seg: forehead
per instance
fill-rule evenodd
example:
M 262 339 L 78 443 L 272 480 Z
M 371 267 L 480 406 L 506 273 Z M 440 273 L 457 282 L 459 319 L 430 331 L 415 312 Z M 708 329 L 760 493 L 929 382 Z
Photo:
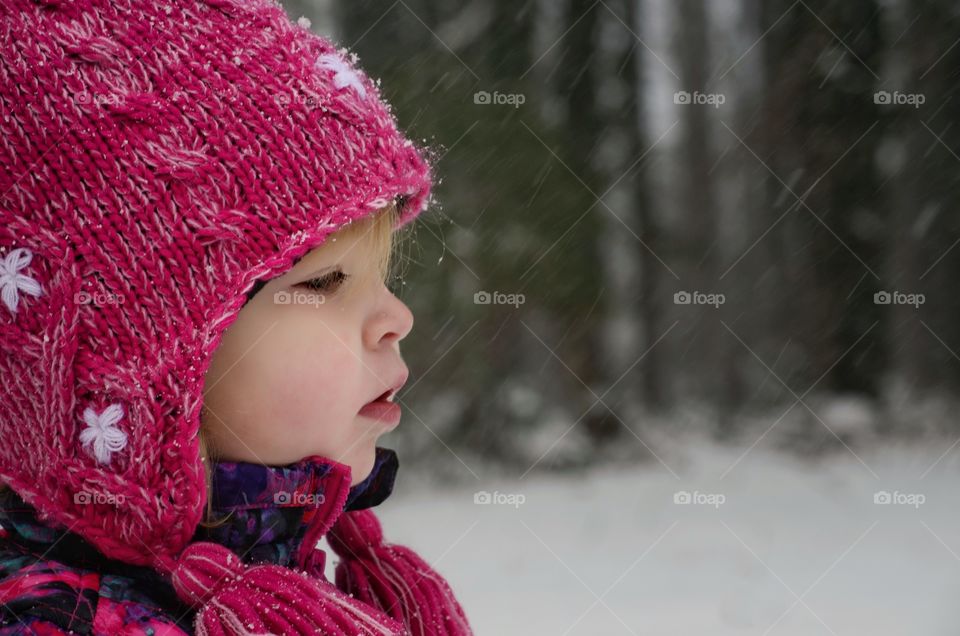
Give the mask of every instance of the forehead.
M 292 270 L 302 271 L 327 265 L 342 258 L 357 262 L 364 261 L 370 249 L 370 227 L 365 224 L 361 226 L 348 226 L 328 236 L 324 242 L 297 258 L 292 266 Z

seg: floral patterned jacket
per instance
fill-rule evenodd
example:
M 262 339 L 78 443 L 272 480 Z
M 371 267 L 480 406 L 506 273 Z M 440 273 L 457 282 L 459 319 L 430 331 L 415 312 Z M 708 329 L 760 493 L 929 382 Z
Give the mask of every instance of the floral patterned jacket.
M 10 489 L 0 496 L 0 636 L 86 634 L 178 636 L 191 633 L 195 611 L 180 602 L 171 585 L 154 570 L 109 559 L 79 536 L 62 527 L 52 527 L 39 520 L 35 510 Z M 329 528 L 344 511 L 365 509 L 378 505 L 391 494 L 398 466 L 395 452 L 378 446 L 374 469 L 364 481 L 351 487 L 345 503 L 339 510 L 332 502 L 343 499 L 324 495 L 334 486 L 332 463 L 313 457 L 287 466 L 275 467 L 243 462 L 215 462 L 211 498 L 215 519 L 228 518 L 225 524 L 214 528 L 198 527 L 194 539 L 218 542 L 230 548 L 247 563 L 267 562 L 290 567 L 309 526 Z M 322 573 L 326 555 L 319 547 L 310 553 L 313 568 Z

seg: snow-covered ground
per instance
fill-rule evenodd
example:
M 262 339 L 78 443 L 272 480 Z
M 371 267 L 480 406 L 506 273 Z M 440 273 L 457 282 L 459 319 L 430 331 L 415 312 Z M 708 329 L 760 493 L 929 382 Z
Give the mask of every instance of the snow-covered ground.
M 960 472 L 960 448 L 947 443 L 872 450 L 841 451 L 821 460 L 803 460 L 758 446 L 749 451 L 692 440 L 658 454 L 662 460 L 634 467 L 597 469 L 581 475 L 549 476 L 532 472 L 523 479 L 498 479 L 471 465 L 480 479 L 458 486 L 431 486 L 416 474 L 399 475 L 395 494 L 377 509 L 389 540 L 414 547 L 451 581 L 479 635 L 744 635 L 894 635 L 953 636 L 960 633 L 960 501 L 956 486 Z M 497 492 L 504 503 L 476 504 L 477 491 Z M 675 493 L 687 491 L 692 499 L 710 503 L 675 504 Z M 884 490 L 898 503 L 877 504 L 874 496 Z M 508 503 L 504 495 L 523 495 L 522 504 Z

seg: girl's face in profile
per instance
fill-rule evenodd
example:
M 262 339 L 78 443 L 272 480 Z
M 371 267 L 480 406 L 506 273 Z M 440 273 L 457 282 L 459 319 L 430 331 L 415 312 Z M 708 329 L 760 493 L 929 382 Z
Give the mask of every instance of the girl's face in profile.
M 371 246 L 368 224 L 331 235 L 283 275 L 269 281 L 240 312 L 236 320 L 228 327 L 205 376 L 203 429 L 217 459 L 284 466 L 315 454 L 352 466 L 352 484 L 361 482 L 372 471 L 377 438 L 394 427 L 394 423 L 359 413 L 364 406 L 408 378 L 398 345 L 413 327 L 412 311 L 387 288 Z

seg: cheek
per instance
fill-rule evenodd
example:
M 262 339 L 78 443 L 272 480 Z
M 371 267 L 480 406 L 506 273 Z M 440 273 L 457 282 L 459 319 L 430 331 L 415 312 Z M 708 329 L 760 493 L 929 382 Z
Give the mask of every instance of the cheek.
M 234 433 L 216 435 L 225 452 L 237 458 L 277 464 L 292 462 L 310 454 L 338 457 L 354 446 L 359 433 L 357 412 L 367 398 L 371 388 L 359 357 L 358 336 L 335 321 L 318 325 L 316 314 L 293 315 L 290 311 L 282 320 L 248 321 L 231 333 L 231 339 L 215 357 L 218 379 L 204 401 Z
M 330 363 L 329 354 L 320 348 L 304 347 L 289 356 L 275 360 L 271 368 L 263 368 L 259 372 L 264 384 L 263 400 L 271 404 L 280 420 L 292 426 L 308 427 L 320 421 L 323 415 L 335 413 L 338 409 L 344 376 L 336 371 L 337 367 Z
M 257 372 L 263 383 L 262 399 L 270 404 L 278 426 L 282 426 L 294 432 L 313 435 L 319 428 L 335 437 L 345 425 L 351 424 L 363 398 L 357 384 L 362 375 L 359 371 L 362 367 L 354 354 L 345 347 L 346 338 L 341 335 L 339 339 L 321 326 L 321 331 L 305 335 L 303 330 L 289 329 L 274 346 L 274 352 L 268 365 Z

